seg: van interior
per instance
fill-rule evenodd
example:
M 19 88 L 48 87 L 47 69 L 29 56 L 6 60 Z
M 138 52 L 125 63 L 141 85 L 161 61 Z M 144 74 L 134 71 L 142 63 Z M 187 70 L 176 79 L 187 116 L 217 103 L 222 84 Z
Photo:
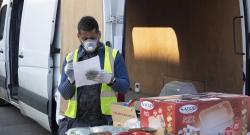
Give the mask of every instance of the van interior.
M 179 81 L 190 82 L 194 84 L 198 92 L 209 92 L 242 93 L 243 85 L 243 57 L 242 50 L 243 40 L 242 30 L 243 26 L 241 17 L 239 0 L 154 0 L 126 0 L 125 17 L 125 58 L 132 86 L 136 83 L 140 83 L 141 89 L 141 93 L 152 96 L 158 96 L 161 90 L 166 83 L 173 81 Z
M 18 55 L 19 51 L 19 41 L 20 29 L 22 14 L 23 4 L 24 0 L 14 0 L 12 4 L 13 7 L 12 7 L 10 23 L 9 42 L 9 47 L 10 71 L 10 83 L 8 86 L 10 90 L 11 99 L 18 100 L 18 85 L 19 87 L 18 80 L 18 57 L 23 57 Z

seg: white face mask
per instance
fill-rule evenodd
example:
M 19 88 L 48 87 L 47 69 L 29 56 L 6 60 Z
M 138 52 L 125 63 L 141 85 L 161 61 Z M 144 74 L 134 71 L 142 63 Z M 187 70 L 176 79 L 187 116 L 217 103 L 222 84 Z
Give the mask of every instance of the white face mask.
M 88 40 L 82 41 L 82 45 L 85 49 L 87 52 L 94 52 L 97 47 L 97 40 L 90 39 L 86 39 Z

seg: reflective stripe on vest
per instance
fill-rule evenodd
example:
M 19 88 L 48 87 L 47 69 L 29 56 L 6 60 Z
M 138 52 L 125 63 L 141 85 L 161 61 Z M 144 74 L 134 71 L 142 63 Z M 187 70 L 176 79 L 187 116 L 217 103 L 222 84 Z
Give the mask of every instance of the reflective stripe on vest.
M 106 84 L 104 82 L 101 86 L 101 94 L 100 98 L 101 104 L 101 108 L 102 114 L 109 115 L 111 115 L 110 105 L 117 102 L 117 98 L 115 93 L 113 89 Z M 104 70 L 114 76 L 114 62 L 118 51 L 107 46 L 105 46 L 104 66 Z M 73 97 L 69 100 L 67 110 L 66 110 L 64 115 L 71 118 L 76 118 L 77 110 L 77 89 L 75 89 L 75 92 Z M 75 53 L 69 53 L 66 58 L 66 61 L 70 61 L 73 56 L 73 61 L 74 63 L 77 62 L 78 54 L 78 49 L 73 52 Z
M 113 89 L 106 84 L 104 82 L 101 87 L 101 98 L 100 96 L 101 102 L 101 108 L 102 114 L 109 115 L 111 115 L 110 105 L 117 102 L 117 98 Z M 104 66 L 104 70 L 109 73 L 113 75 L 114 77 L 114 63 L 117 52 L 118 51 L 107 46 L 105 46 L 105 51 Z
M 75 86 L 74 94 L 73 97 L 69 100 L 66 111 L 65 111 L 64 115 L 71 118 L 76 118 L 77 104 L 77 90 Z M 78 54 L 78 49 L 74 50 L 76 51 L 70 53 L 66 56 L 66 60 L 67 62 L 73 59 L 73 63 L 76 63 L 77 62 Z

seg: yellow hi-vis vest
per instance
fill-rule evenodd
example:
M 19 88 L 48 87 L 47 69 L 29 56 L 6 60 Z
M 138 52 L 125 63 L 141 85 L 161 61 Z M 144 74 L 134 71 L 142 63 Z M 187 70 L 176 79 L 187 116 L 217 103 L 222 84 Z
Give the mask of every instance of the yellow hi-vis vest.
M 101 88 L 100 100 L 101 104 L 101 108 L 102 114 L 107 115 L 111 115 L 110 105 L 117 102 L 117 99 L 115 91 L 105 83 L 102 83 Z M 109 73 L 114 75 L 114 62 L 117 54 L 117 50 L 115 49 L 113 49 L 105 45 L 104 67 L 104 70 Z M 75 88 L 75 91 L 73 97 L 69 100 L 67 108 L 64 114 L 66 116 L 70 118 L 76 118 L 77 110 L 77 88 Z M 68 62 L 73 56 L 73 63 L 76 63 L 78 58 L 78 49 L 77 49 L 73 52 L 69 53 L 66 57 L 66 61 Z

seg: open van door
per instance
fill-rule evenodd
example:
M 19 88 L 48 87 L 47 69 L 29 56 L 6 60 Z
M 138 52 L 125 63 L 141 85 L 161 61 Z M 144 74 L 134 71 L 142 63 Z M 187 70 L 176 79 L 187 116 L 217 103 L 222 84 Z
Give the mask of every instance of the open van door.
M 51 49 L 54 33 L 55 23 L 57 8 L 58 0 L 25 0 L 23 4 L 23 10 L 21 24 L 20 35 L 18 61 L 19 65 L 18 72 L 18 80 L 19 84 L 18 93 L 20 109 L 22 113 L 33 119 L 37 121 L 44 127 L 49 130 L 48 107 L 48 99 L 52 96 L 53 68 L 53 62 L 51 54 Z
M 123 46 L 124 22 L 125 2 L 125 0 L 105 0 L 103 1 L 104 7 L 104 43 L 110 42 L 110 46 L 111 46 L 117 49 L 122 53 L 123 49 L 122 50 Z
M 249 52 L 250 53 L 249 49 L 250 47 L 250 0 L 243 0 L 244 13 L 245 29 L 246 30 L 245 33 L 246 33 L 245 36 L 246 43 L 245 52 L 244 65 L 243 65 L 245 69 L 244 68 L 245 80 L 244 78 L 245 82 L 245 94 L 250 96 L 250 89 L 249 91 L 250 86 L 248 85 L 250 85 L 249 74 L 249 68 L 250 56 Z
M 5 98 L 3 99 L 8 100 L 7 87 L 6 83 L 7 81 L 6 61 L 6 57 L 8 53 L 7 52 L 7 46 L 6 48 L 7 40 L 7 35 L 9 15 L 10 10 L 9 6 L 10 4 L 8 0 L 4 0 L 2 3 L 0 11 L 0 98 Z
M 116 49 L 119 50 L 120 54 L 121 52 L 124 58 L 125 58 L 125 53 L 122 51 L 125 51 L 124 46 L 124 26 L 125 26 L 124 22 L 125 16 L 124 18 L 125 8 L 125 0 L 103 0 L 103 9 L 104 27 L 103 36 L 104 38 L 103 43 Z M 119 93 L 118 96 L 118 100 L 119 102 L 123 102 L 125 99 L 125 95 Z

